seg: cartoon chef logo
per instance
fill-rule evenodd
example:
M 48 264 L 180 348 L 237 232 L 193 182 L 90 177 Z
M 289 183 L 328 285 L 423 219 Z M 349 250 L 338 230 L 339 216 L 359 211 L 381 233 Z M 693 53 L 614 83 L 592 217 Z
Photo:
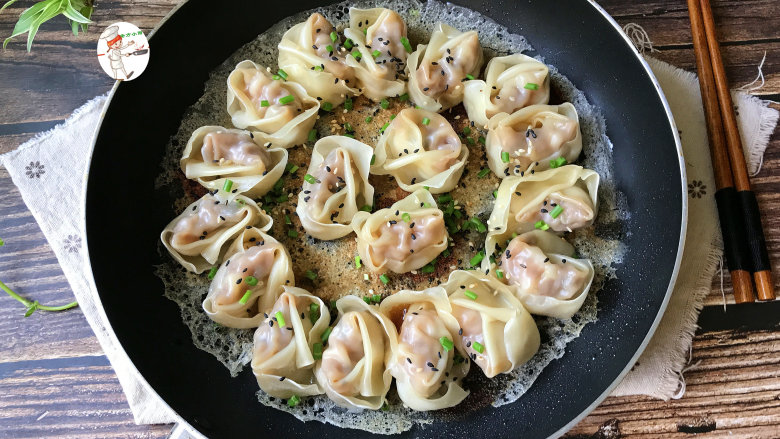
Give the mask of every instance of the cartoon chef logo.
M 131 80 L 137 78 L 147 66 L 150 52 L 148 42 L 142 31 L 133 24 L 125 22 L 118 22 L 107 27 L 99 38 L 97 46 L 97 53 L 100 64 L 104 71 L 115 80 Z

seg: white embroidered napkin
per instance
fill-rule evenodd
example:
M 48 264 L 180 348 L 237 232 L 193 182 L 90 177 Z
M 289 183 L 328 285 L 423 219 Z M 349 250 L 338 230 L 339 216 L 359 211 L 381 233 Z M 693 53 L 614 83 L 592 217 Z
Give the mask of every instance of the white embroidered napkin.
M 176 423 L 176 417 L 139 375 L 111 332 L 107 330 L 107 322 L 90 274 L 84 271 L 86 252 L 82 245 L 83 191 L 93 134 L 106 98 L 101 95 L 81 107 L 63 124 L 26 142 L 17 149 L 0 157 L 55 253 L 85 316 L 117 374 L 137 424 Z M 650 63 L 667 95 L 682 137 L 689 179 L 690 210 L 688 240 L 709 245 L 686 246 L 679 278 L 666 314 L 655 336 L 636 366 L 615 391 L 615 395 L 644 394 L 667 399 L 680 392 L 679 379 L 691 341 L 702 300 L 707 292 L 721 252 L 713 195 L 714 188 L 698 85 L 693 74 L 649 58 Z M 736 94 L 735 101 L 739 107 L 739 122 L 751 169 L 755 169 L 777 121 L 778 112 L 767 107 L 766 102 L 744 94 Z

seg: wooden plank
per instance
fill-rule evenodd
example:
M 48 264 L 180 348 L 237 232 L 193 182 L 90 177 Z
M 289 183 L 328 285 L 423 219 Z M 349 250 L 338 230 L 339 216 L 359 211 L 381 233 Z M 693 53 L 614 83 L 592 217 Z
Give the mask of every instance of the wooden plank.
M 171 425 L 134 425 L 131 412 L 114 373 L 105 357 L 87 357 L 57 360 L 27 361 L 0 364 L 0 422 L 0 437 L 29 438 L 55 437 L 62 438 L 110 438 L 114 439 L 147 438 L 165 438 L 171 429 Z
M 685 373 L 686 389 L 685 397 L 677 400 L 662 401 L 640 396 L 609 398 L 569 433 L 566 438 L 610 437 L 633 438 L 659 437 L 670 438 L 690 437 L 690 433 L 706 433 L 706 437 L 776 438 L 780 421 L 780 334 L 776 327 L 769 330 L 755 331 L 730 330 L 699 334 L 694 338 L 693 355 L 689 370 Z

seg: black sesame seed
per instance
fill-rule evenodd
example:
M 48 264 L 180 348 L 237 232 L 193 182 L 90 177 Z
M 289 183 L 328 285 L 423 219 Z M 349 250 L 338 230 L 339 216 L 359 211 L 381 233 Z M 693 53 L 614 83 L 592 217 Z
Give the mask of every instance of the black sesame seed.
M 438 368 L 432 367 L 431 370 L 435 372 L 438 372 L 439 370 Z M 443 381 L 442 383 L 444 383 Z
M 432 362 L 428 362 L 425 364 L 429 367 L 434 367 L 434 364 Z
M 283 376 L 281 377 L 280 377 L 279 381 L 283 381 L 287 378 Z
M 549 258 L 545 258 L 546 259 L 542 262 L 546 263 L 549 262 Z
M 240 284 L 242 281 L 242 280 L 240 277 L 236 282 L 236 284 Z
M 413 363 L 412 362 L 411 359 L 407 357 L 406 359 L 409 364 Z
M 257 240 L 255 239 L 257 238 L 253 237 L 249 239 L 249 242 L 253 242 Z
M 469 340 L 466 344 L 466 346 L 467 348 L 471 346 L 471 342 Z

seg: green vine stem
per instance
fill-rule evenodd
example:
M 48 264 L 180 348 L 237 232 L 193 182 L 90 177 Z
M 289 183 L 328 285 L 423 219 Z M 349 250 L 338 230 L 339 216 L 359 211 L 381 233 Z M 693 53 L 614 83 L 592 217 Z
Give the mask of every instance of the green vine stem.
M 78 302 L 75 301 L 61 306 L 49 306 L 40 304 L 37 300 L 32 302 L 22 297 L 13 291 L 0 280 L 0 288 L 13 298 L 25 305 L 27 309 L 24 316 L 28 317 L 34 313 L 37 310 L 53 312 L 62 311 L 78 306 Z

